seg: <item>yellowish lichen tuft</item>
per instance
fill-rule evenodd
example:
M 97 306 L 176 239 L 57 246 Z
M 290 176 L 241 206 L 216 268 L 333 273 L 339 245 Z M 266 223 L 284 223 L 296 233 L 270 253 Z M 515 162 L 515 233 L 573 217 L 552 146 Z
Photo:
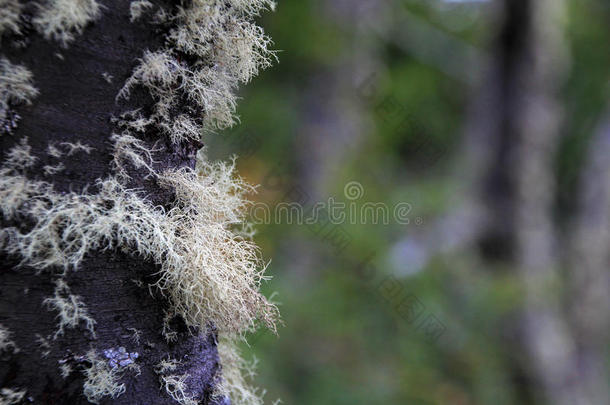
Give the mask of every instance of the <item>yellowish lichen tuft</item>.
M 264 405 L 263 397 L 266 393 L 251 385 L 251 381 L 255 375 L 256 364 L 256 360 L 249 362 L 243 359 L 239 352 L 236 342 L 232 339 L 227 337 L 219 338 L 218 347 L 219 362 L 222 366 L 222 377 L 221 381 L 215 389 L 215 395 L 219 397 L 226 396 L 230 396 L 233 405 Z
M 14 0 L 0 0 L 0 37 L 5 33 L 9 33 L 20 34 L 20 17 L 23 7 L 24 6 L 22 2 Z
M 98 182 L 98 194 L 57 193 L 50 183 L 26 179 L 21 160 L 9 159 L 0 170 L 0 208 L 5 218 L 29 217 L 38 219 L 33 228 L 26 231 L 13 227 L 1 229 L 0 236 L 4 250 L 20 256 L 25 263 L 39 269 L 51 267 L 77 268 L 88 251 L 117 247 L 157 263 L 160 269 L 157 287 L 171 299 L 174 312 L 182 316 L 188 325 L 206 329 L 208 322 L 213 322 L 222 332 L 241 333 L 254 327 L 258 318 L 273 328 L 278 310 L 258 292 L 264 269 L 256 245 L 233 232 L 232 227 L 244 221 L 246 202 L 243 195 L 252 188 L 234 176 L 234 164 L 220 163 L 211 164 L 202 162 L 197 171 L 189 169 L 170 170 L 158 174 L 159 185 L 174 190 L 176 198 L 170 209 L 155 207 L 137 193 L 125 188 L 114 176 Z M 69 297 L 67 286 L 60 281 L 55 297 L 46 301 L 60 311 L 60 324 L 73 326 L 80 320 L 87 320 L 88 314 L 81 308 L 79 299 Z M 66 313 L 65 324 L 63 308 L 74 310 Z M 27 143 L 17 147 L 27 149 Z
M 103 397 L 108 396 L 114 399 L 118 397 L 124 393 L 126 388 L 124 384 L 119 382 L 122 376 L 124 368 L 120 367 L 110 367 L 108 363 L 93 350 L 91 350 L 84 356 L 89 365 L 83 369 L 85 380 L 83 387 L 83 392 L 88 401 L 97 404 Z
M 70 42 L 74 40 L 76 35 L 80 35 L 88 24 L 101 16 L 102 6 L 95 0 L 48 0 L 40 6 L 39 11 L 32 21 L 39 33 L 49 40 L 52 39 L 58 41 L 65 47 Z
M 38 95 L 38 91 L 33 84 L 33 77 L 31 71 L 25 67 L 21 65 L 14 64 L 4 57 L 0 57 L 0 122 L 7 119 L 10 106 L 23 103 L 30 104 L 32 99 Z
M 176 360 L 171 358 L 160 360 L 160 362 L 154 367 L 155 372 L 159 375 L 159 379 L 162 389 L 165 389 L 166 393 L 172 397 L 177 402 L 182 405 L 197 405 L 199 402 L 189 394 L 187 393 L 188 389 L 186 381 L 189 377 L 188 374 L 168 374 L 176 370 L 180 363 Z
M 80 322 L 84 322 L 87 329 L 95 337 L 95 331 L 94 327 L 96 322 L 90 315 L 85 305 L 80 297 L 72 294 L 68 286 L 63 279 L 57 279 L 53 297 L 46 298 L 42 303 L 52 309 L 58 311 L 57 319 L 59 319 L 58 328 L 54 336 L 54 340 L 59 336 L 63 335 L 66 327 L 71 328 L 75 328 Z
M 146 0 L 136 0 L 131 2 L 130 7 L 130 22 L 134 22 L 141 17 L 145 10 L 155 7 L 150 1 Z
M 66 363 L 62 363 L 64 364 L 60 364 L 59 369 L 60 367 L 60 373 L 61 377 L 65 379 L 66 378 L 72 373 L 73 369 L 71 365 Z
M 145 86 L 156 100 L 155 113 L 149 118 L 175 142 L 185 139 L 199 139 L 202 130 L 222 129 L 235 124 L 236 92 L 239 83 L 247 83 L 259 70 L 270 66 L 274 53 L 268 49 L 272 42 L 252 20 L 262 9 L 273 8 L 274 3 L 266 0 L 234 0 L 229 2 L 218 0 L 194 0 L 187 6 L 178 8 L 175 15 L 164 17 L 176 23 L 167 38 L 168 47 L 154 52 L 146 51 L 132 75 L 126 82 L 118 97 L 128 98 L 132 87 Z M 189 101 L 196 112 L 195 117 L 189 117 L 183 114 L 173 115 L 172 110 L 184 99 Z M 180 53 L 194 57 L 198 62 L 189 64 L 180 58 Z

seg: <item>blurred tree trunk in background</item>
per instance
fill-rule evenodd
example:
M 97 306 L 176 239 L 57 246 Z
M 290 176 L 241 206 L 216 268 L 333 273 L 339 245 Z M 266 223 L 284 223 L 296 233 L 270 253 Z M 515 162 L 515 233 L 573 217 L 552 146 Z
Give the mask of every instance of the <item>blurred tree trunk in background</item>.
M 480 256 L 490 267 L 515 269 L 523 294 L 523 309 L 518 324 L 519 347 L 523 347 L 526 357 L 521 366 L 551 404 L 594 404 L 610 403 L 604 360 L 610 323 L 610 299 L 608 267 L 610 263 L 610 112 L 603 117 L 591 144 L 580 181 L 579 212 L 570 223 L 567 236 L 556 224 L 557 183 L 556 154 L 561 139 L 562 115 L 560 93 L 569 65 L 568 43 L 564 37 L 566 4 L 563 0 L 505 0 L 497 4 L 498 31 L 489 60 L 483 60 L 485 72 L 473 98 L 460 155 L 459 176 L 455 207 L 442 219 L 417 236 L 424 241 L 426 261 L 436 254 L 467 249 Z M 566 264 L 570 274 L 565 276 Z
M 555 157 L 560 138 L 562 113 L 558 98 L 568 61 L 567 45 L 563 36 L 565 5 L 561 0 L 505 0 L 501 12 L 502 23 L 489 73 L 467 134 L 471 151 L 470 172 L 474 181 L 474 198 L 484 210 L 484 220 L 475 241 L 486 260 L 503 262 L 516 269 L 522 286 L 524 307 L 519 328 L 521 342 L 527 354 L 525 365 L 552 404 L 600 404 L 610 402 L 600 362 L 603 357 L 600 332 L 603 328 L 595 316 L 584 319 L 579 317 L 600 303 L 599 296 L 605 296 L 590 285 L 591 280 L 601 280 L 600 269 L 608 265 L 607 244 L 602 242 L 596 252 L 587 252 L 590 242 L 582 239 L 591 235 L 590 220 L 592 215 L 603 222 L 610 207 L 597 198 L 585 197 L 580 222 L 580 239 L 575 240 L 581 256 L 571 262 L 575 281 L 579 280 L 576 299 L 583 307 L 575 307 L 576 322 L 571 322 L 561 305 L 565 279 L 560 272 L 560 266 L 568 257 L 561 248 L 562 236 L 554 223 L 554 206 L 556 195 Z M 598 154 L 596 168 L 588 170 L 597 173 L 601 185 L 609 182 L 605 161 Z M 592 193 L 591 179 L 584 175 L 585 196 Z M 607 281 L 597 286 L 607 294 Z M 592 301 L 581 301 L 593 293 Z M 606 316 L 607 303 L 600 311 Z M 607 228 L 605 224 L 601 234 L 606 236 Z

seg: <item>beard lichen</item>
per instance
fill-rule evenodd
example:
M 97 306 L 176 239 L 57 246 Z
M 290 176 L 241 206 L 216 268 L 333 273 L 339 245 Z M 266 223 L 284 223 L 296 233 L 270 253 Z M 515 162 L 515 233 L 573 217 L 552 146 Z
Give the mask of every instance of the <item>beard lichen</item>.
M 2 388 L 0 391 L 0 405 L 13 405 L 18 404 L 22 402 L 26 394 L 26 390 L 20 390 L 12 388 Z
M 125 367 L 112 367 L 101 357 L 94 350 L 90 350 L 85 354 L 85 359 L 88 364 L 83 371 L 85 377 L 84 388 L 83 392 L 89 402 L 98 404 L 103 397 L 108 396 L 112 398 L 116 398 L 125 392 L 125 384 L 119 383 L 124 371 Z
M 80 35 L 88 24 L 101 16 L 102 6 L 95 0 L 48 0 L 40 6 L 39 11 L 32 21 L 37 31 L 47 39 L 51 39 L 59 41 L 65 48 L 69 42 L 74 40 L 76 35 Z
M 265 8 L 274 8 L 274 3 L 267 0 L 193 0 L 186 7 L 178 6 L 178 12 L 166 18 L 175 24 L 167 36 L 167 47 L 157 51 L 146 51 L 132 74 L 119 93 L 118 98 L 128 98 L 133 87 L 140 86 L 146 87 L 156 101 L 154 113 L 150 117 L 150 124 L 157 124 L 173 142 L 200 137 L 202 130 L 221 129 L 232 126 L 235 122 L 236 97 L 235 93 L 240 83 L 246 83 L 262 69 L 269 67 L 275 55 L 269 48 L 271 41 L 264 33 L 263 29 L 252 22 L 252 18 Z M 197 113 L 190 116 L 173 111 L 186 99 L 190 104 L 190 108 Z
M 168 209 L 153 205 L 136 191 L 128 189 L 114 176 L 97 182 L 97 194 L 73 192 L 57 193 L 50 182 L 27 179 L 26 171 L 31 162 L 27 143 L 22 143 L 11 151 L 11 156 L 0 169 L 0 208 L 5 219 L 37 218 L 36 225 L 26 230 L 7 226 L 0 233 L 3 249 L 22 258 L 22 262 L 37 269 L 53 267 L 78 268 L 87 252 L 117 248 L 153 261 L 160 267 L 157 286 L 173 303 L 173 311 L 182 316 L 188 325 L 205 329 L 208 322 L 213 322 L 220 331 L 239 333 L 253 328 L 257 319 L 261 319 L 272 328 L 278 311 L 258 291 L 265 270 L 255 243 L 233 233 L 232 228 L 244 221 L 246 203 L 243 195 L 252 188 L 234 176 L 234 163 L 201 163 L 197 170 L 183 168 L 156 173 L 159 185 L 173 190 L 176 198 Z M 62 307 L 56 291 L 56 297 L 48 300 L 57 308 Z
M 30 70 L 24 66 L 11 63 L 6 57 L 0 57 L 0 114 L 1 132 L 10 132 L 16 125 L 16 121 L 18 117 L 11 113 L 10 107 L 15 105 L 24 104 L 30 104 L 32 99 L 38 95 L 38 91 L 33 84 L 33 76 Z
M 56 282 L 53 296 L 45 299 L 42 303 L 50 309 L 58 311 L 57 319 L 59 319 L 58 328 L 54 335 L 54 339 L 64 334 L 65 328 L 75 328 L 80 322 L 84 322 L 88 330 L 95 339 L 95 321 L 90 315 L 87 308 L 83 302 L 81 297 L 76 295 L 72 294 L 68 286 L 64 280 L 60 278 Z
M 19 22 L 21 13 L 24 6 L 21 2 L 13 0 L 0 0 L 0 37 L 5 33 L 19 34 L 21 31 Z
M 0 353 L 11 350 L 15 353 L 19 353 L 19 350 L 15 343 L 11 338 L 12 333 L 4 326 L 0 324 Z

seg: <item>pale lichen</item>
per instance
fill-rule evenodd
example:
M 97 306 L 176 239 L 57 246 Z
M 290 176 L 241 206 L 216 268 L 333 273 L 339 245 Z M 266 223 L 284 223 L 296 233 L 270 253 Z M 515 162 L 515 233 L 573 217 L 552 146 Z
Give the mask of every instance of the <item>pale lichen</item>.
M 19 390 L 12 388 L 2 388 L 0 391 L 0 405 L 13 405 L 18 404 L 22 402 L 26 394 L 26 390 Z
M 43 358 L 48 356 L 50 353 L 51 345 L 50 340 L 51 336 L 44 337 L 40 334 L 36 334 L 36 341 L 41 352 Z
M 182 405 L 198 405 L 199 401 L 195 399 L 192 395 L 188 393 L 188 387 L 186 382 L 189 377 L 188 374 L 183 374 L 179 375 L 164 375 L 160 376 L 160 382 L 163 389 L 177 402 Z
M 90 154 L 93 149 L 94 151 L 94 148 L 88 145 L 83 143 L 79 140 L 75 142 L 63 142 L 59 144 L 64 147 L 66 151 L 67 156 L 71 156 L 76 153 L 79 152 L 83 152 L 87 154 Z
M 236 342 L 228 337 L 222 337 L 218 343 L 218 352 L 220 363 L 222 366 L 222 378 L 215 390 L 215 396 L 219 397 L 230 396 L 233 405 L 262 405 L 264 402 L 263 398 L 265 392 L 251 385 L 251 381 L 255 375 L 256 364 L 256 360 L 249 362 L 243 359 L 239 352 Z
M 38 91 L 33 84 L 33 76 L 30 70 L 25 67 L 26 66 L 11 63 L 6 57 L 0 57 L 0 122 L 6 121 L 9 115 L 9 107 L 13 105 L 24 104 L 30 104 L 32 99 L 38 95 Z
M 64 164 L 60 162 L 54 165 L 47 165 L 43 166 L 43 171 L 45 175 L 50 176 L 54 175 L 64 170 L 65 168 Z
M 15 353 L 19 352 L 19 350 L 15 343 L 11 338 L 11 332 L 7 328 L 0 324 L 0 353 L 11 350 Z
M 3 228 L 0 233 L 3 249 L 22 258 L 24 263 L 39 269 L 51 267 L 77 268 L 88 251 L 118 247 L 125 251 L 151 260 L 160 266 L 159 279 L 155 285 L 171 299 L 174 312 L 182 316 L 188 325 L 207 329 L 208 322 L 213 322 L 220 330 L 237 333 L 252 329 L 259 318 L 272 328 L 278 310 L 258 292 L 264 269 L 257 248 L 252 242 L 234 234 L 231 227 L 244 221 L 246 204 L 243 195 L 252 189 L 233 175 L 235 164 L 217 163 L 201 163 L 197 172 L 190 169 L 169 170 L 158 174 L 159 185 L 174 190 L 176 198 L 169 210 L 156 207 L 137 193 L 126 188 L 114 177 L 98 181 L 98 194 L 57 193 L 50 183 L 27 179 L 23 173 L 23 165 L 19 159 L 8 159 L 9 164 L 0 168 L 0 208 L 6 219 L 22 217 L 37 218 L 36 224 L 26 231 L 13 227 Z M 61 304 L 73 302 L 79 310 L 80 301 L 69 297 L 66 285 L 60 280 L 55 298 L 47 300 L 63 314 L 61 308 L 74 308 Z M 64 325 L 72 326 L 77 319 L 87 320 L 88 314 L 82 310 L 67 316 Z M 18 148 L 27 149 L 26 143 Z
M 39 11 L 32 21 L 38 32 L 47 39 L 52 39 L 58 41 L 65 47 L 70 42 L 74 40 L 76 35 L 80 35 L 88 24 L 101 16 L 102 6 L 95 0 L 48 0 L 40 6 Z
M 155 7 L 152 3 L 146 0 L 136 0 L 131 2 L 130 7 L 130 22 L 134 22 L 141 17 L 145 10 Z
M 0 0 L 0 37 L 6 33 L 20 34 L 21 30 L 20 23 L 20 18 L 24 5 L 22 2 L 14 0 Z
M 66 378 L 73 372 L 73 369 L 71 365 L 67 363 L 62 363 L 64 364 L 60 364 L 59 369 L 60 367 L 60 373 L 61 377 L 65 379 Z
M 108 363 L 101 358 L 94 350 L 90 350 L 84 357 L 88 364 L 83 371 L 85 377 L 85 381 L 83 387 L 83 392 L 88 401 L 97 404 L 103 397 L 108 396 L 114 399 L 121 395 L 125 392 L 125 384 L 119 382 L 123 374 L 124 369 L 120 367 L 110 367 Z
M 168 358 L 160 361 L 154 368 L 155 371 L 159 376 L 161 386 L 171 398 L 182 405 L 196 405 L 199 403 L 192 395 L 188 393 L 188 386 L 186 382 L 189 377 L 189 374 L 168 374 L 175 371 L 181 363 L 173 358 Z
M 168 47 L 154 52 L 146 51 L 132 75 L 119 93 L 119 97 L 128 98 L 132 87 L 143 86 L 148 89 L 156 101 L 155 112 L 150 118 L 175 142 L 187 139 L 199 139 L 202 130 L 222 129 L 233 125 L 235 121 L 236 97 L 235 93 L 239 83 L 247 83 L 259 70 L 270 66 L 274 53 L 268 49 L 272 42 L 252 20 L 263 8 L 273 8 L 274 2 L 264 0 L 236 0 L 232 1 L 208 0 L 194 0 L 186 6 L 179 6 L 175 15 L 164 17 L 176 23 L 167 38 Z M 174 115 L 172 110 L 183 99 L 188 100 L 195 111 L 190 117 L 182 114 Z M 180 57 L 181 52 L 198 61 L 190 64 Z
M 56 283 L 53 297 L 46 298 L 42 303 L 51 309 L 58 311 L 57 319 L 59 319 L 58 328 L 54 335 L 54 339 L 64 334 L 65 328 L 75 328 L 80 322 L 84 322 L 87 330 L 95 337 L 95 331 L 94 327 L 96 322 L 90 315 L 81 297 L 72 294 L 68 286 L 63 279 L 59 278 Z

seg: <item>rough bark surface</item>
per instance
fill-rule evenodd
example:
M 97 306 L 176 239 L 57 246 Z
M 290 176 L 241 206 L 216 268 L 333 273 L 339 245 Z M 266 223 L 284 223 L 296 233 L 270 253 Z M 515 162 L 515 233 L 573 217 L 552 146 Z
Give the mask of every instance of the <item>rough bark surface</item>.
M 213 386 L 217 383 L 220 370 L 214 332 L 203 338 L 176 319 L 170 322 L 179 335 L 176 342 L 169 345 L 161 334 L 166 302 L 146 285 L 155 281 L 156 265 L 117 251 L 91 253 L 77 271 L 69 270 L 64 277 L 74 294 L 81 296 L 96 324 L 97 339 L 81 326 L 67 331 L 55 340 L 49 338 L 50 354 L 43 356 L 46 348 L 39 345 L 36 337 L 53 335 L 57 329 L 56 312 L 43 307 L 43 300 L 53 295 L 54 281 L 60 275 L 48 270 L 39 274 L 26 266 L 19 266 L 19 258 L 0 255 L 0 324 L 10 330 L 19 352 L 5 351 L 0 358 L 0 386 L 27 390 L 26 401 L 41 404 L 84 404 L 82 368 L 87 364 L 77 358 L 94 347 L 100 355 L 104 349 L 124 347 L 129 353 L 137 352 L 141 375 L 128 370 L 121 381 L 126 385 L 126 392 L 115 400 L 106 397 L 101 403 L 132 404 L 165 404 L 176 403 L 161 388 L 153 367 L 163 358 L 171 357 L 183 362 L 175 374 L 189 373 L 189 392 L 203 403 L 209 403 Z M 0 137 L 0 147 L 3 153 L 26 136 L 38 161 L 32 177 L 52 182 L 58 191 L 81 190 L 87 186 L 95 193 L 94 180 L 111 175 L 112 146 L 109 138 L 114 128 L 110 118 L 129 109 L 125 102 L 115 102 L 115 98 L 145 49 L 153 50 L 161 46 L 163 36 L 160 28 L 147 24 L 150 14 L 131 24 L 129 20 L 129 1 L 105 0 L 101 19 L 91 24 L 65 49 L 55 42 L 48 41 L 28 28 L 21 37 L 3 37 L 1 52 L 12 62 L 26 65 L 33 73 L 36 87 L 41 92 L 31 105 L 15 108 L 21 118 L 16 129 Z M 95 148 L 90 154 L 79 153 L 62 157 L 66 170 L 52 176 L 45 176 L 41 167 L 56 162 L 46 152 L 47 144 L 79 141 Z M 193 142 L 176 147 L 162 142 L 156 145 L 165 149 L 157 168 L 194 166 L 196 150 L 201 146 Z M 143 190 L 143 194 L 156 204 L 166 204 L 174 197 L 149 180 L 135 178 L 132 185 Z M 153 103 L 146 94 L 135 91 L 128 103 L 133 106 L 149 106 Z M 67 378 L 61 378 L 59 367 L 62 363 L 71 365 L 74 370 Z M 132 336 L 134 328 L 142 332 L 139 341 Z M 108 82 L 102 74 L 111 75 L 112 81 Z M 153 134 L 149 134 L 152 146 Z

